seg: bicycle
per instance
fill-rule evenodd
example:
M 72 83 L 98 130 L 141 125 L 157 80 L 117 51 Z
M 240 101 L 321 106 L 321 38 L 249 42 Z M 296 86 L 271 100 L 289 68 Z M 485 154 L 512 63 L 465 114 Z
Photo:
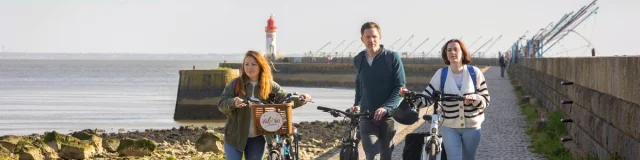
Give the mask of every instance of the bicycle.
M 268 155 L 267 160 L 299 160 L 299 143 L 301 136 L 298 132 L 297 128 L 293 127 L 292 130 L 293 141 L 289 141 L 286 137 L 287 135 L 276 134 L 271 137 L 275 140 L 275 144 L 271 144 L 271 142 L 267 145 Z M 273 93 L 269 95 L 268 101 L 264 102 L 256 98 L 247 98 L 245 103 L 250 104 L 248 103 L 255 104 L 276 104 L 275 95 Z M 289 93 L 286 97 L 283 103 L 290 103 L 293 97 L 297 97 L 301 99 L 305 98 L 295 92 L 293 93 Z M 312 103 L 312 101 L 306 101 Z
M 366 111 L 363 113 L 353 113 L 348 110 L 343 111 L 331 108 L 320 106 L 318 106 L 317 109 L 326 112 L 330 113 L 333 117 L 340 117 L 338 116 L 344 117 L 347 122 L 349 126 L 346 130 L 343 136 L 340 149 L 340 160 L 358 160 L 359 156 L 358 149 L 357 150 L 360 139 L 359 128 L 360 117 L 364 117 L 369 118 L 373 117 L 373 114 Z
M 430 115 L 425 114 L 422 118 L 429 123 L 429 127 L 427 132 L 425 134 L 420 156 L 420 160 L 437 160 L 446 159 L 446 153 L 442 144 L 443 140 L 442 135 L 438 134 L 443 120 L 439 115 L 443 115 L 442 110 L 437 110 L 441 104 L 438 103 L 441 101 L 460 101 L 465 99 L 461 96 L 453 96 L 445 95 L 438 91 L 434 91 L 433 95 L 438 95 L 433 97 L 422 94 L 411 91 L 407 91 L 404 95 L 404 98 L 413 103 L 420 99 L 433 101 L 434 109 L 434 113 Z

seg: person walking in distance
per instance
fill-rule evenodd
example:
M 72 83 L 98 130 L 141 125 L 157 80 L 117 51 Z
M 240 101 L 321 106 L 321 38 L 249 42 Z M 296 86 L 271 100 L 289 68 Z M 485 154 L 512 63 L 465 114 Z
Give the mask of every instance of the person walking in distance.
M 374 22 L 366 22 L 360 27 L 361 39 L 366 49 L 354 57 L 354 64 L 357 71 L 355 83 L 356 88 L 355 101 L 353 107 L 351 107 L 351 112 L 364 112 L 375 113 L 373 118 L 361 118 L 359 124 L 363 147 L 367 160 L 372 160 L 379 154 L 381 160 L 391 160 L 391 155 L 394 148 L 393 139 L 396 133 L 396 123 L 389 113 L 400 104 L 402 97 L 399 96 L 400 88 L 406 85 L 405 74 L 402 61 L 398 53 L 384 48 L 384 46 L 379 44 L 381 37 L 380 26 Z
M 506 65 L 505 59 L 503 55 L 501 55 L 503 54 L 499 52 L 499 58 L 498 60 L 500 65 L 501 71 L 501 77 L 504 77 L 504 72 Z

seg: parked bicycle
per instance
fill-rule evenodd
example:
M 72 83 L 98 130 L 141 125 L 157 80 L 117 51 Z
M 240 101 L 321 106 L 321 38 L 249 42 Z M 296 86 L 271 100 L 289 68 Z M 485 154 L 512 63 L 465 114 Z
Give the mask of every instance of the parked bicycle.
M 353 113 L 348 110 L 343 111 L 331 108 L 320 106 L 318 106 L 317 109 L 326 112 L 330 113 L 333 117 L 344 117 L 346 122 L 348 123 L 348 127 L 344 133 L 342 137 L 341 145 L 340 150 L 340 160 L 359 160 L 358 145 L 360 141 L 359 128 L 360 117 L 372 118 L 374 114 L 367 111 L 363 113 Z
M 291 135 L 278 134 L 272 135 L 272 139 L 276 141 L 274 143 L 268 142 L 267 148 L 268 152 L 268 160 L 299 160 L 299 143 L 301 136 L 298 132 L 297 128 L 293 127 L 292 139 L 287 138 Z M 256 98 L 247 98 L 245 103 L 250 104 L 276 104 L 275 98 L 275 94 L 269 94 L 268 101 L 264 102 Z M 301 99 L 305 99 L 302 95 L 298 95 L 296 92 L 287 94 L 285 100 L 281 103 L 291 103 L 293 97 L 297 97 Z M 312 103 L 312 101 L 306 101 Z
M 464 97 L 456 95 L 454 96 L 449 95 L 445 95 L 438 91 L 434 91 L 433 95 L 437 95 L 432 97 L 422 94 L 411 91 L 407 91 L 404 95 L 405 99 L 412 103 L 418 102 L 433 101 L 434 110 L 433 114 L 429 115 L 426 114 L 421 117 L 428 123 L 429 127 L 426 133 L 424 133 L 424 140 L 422 145 L 420 160 L 442 160 L 446 159 L 446 153 L 442 144 L 443 139 L 439 132 L 439 130 L 443 120 L 440 115 L 442 115 L 441 104 L 438 102 L 445 101 L 460 101 L 464 100 Z

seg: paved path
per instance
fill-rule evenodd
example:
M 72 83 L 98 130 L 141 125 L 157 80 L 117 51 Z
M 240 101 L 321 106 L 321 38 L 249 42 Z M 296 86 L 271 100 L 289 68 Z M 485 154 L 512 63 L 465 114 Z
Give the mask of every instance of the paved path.
M 503 159 L 514 160 L 543 159 L 542 155 L 532 153 L 528 147 L 530 144 L 530 137 L 525 132 L 526 125 L 525 117 L 521 114 L 520 109 L 517 104 L 517 96 L 513 91 L 513 87 L 510 83 L 506 73 L 504 78 L 500 77 L 500 66 L 493 66 L 484 73 L 491 97 L 491 105 L 485 110 L 486 118 L 482 125 L 482 136 L 479 148 L 477 152 L 476 159 Z M 404 146 L 404 141 L 397 143 L 393 155 L 395 159 L 402 159 L 402 150 Z M 427 127 L 425 122 L 413 132 L 425 132 Z

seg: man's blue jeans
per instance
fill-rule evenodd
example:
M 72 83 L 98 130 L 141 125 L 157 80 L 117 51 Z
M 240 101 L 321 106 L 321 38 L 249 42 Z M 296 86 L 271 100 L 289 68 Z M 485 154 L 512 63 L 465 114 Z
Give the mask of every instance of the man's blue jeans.
M 244 154 L 246 160 L 261 160 L 263 159 L 266 146 L 266 142 L 264 136 L 257 136 L 259 137 L 248 138 Z M 244 153 L 231 146 L 226 143 L 224 143 L 224 147 L 225 155 L 227 160 L 241 160 Z
M 481 136 L 481 128 L 450 128 L 445 126 L 441 126 L 440 131 L 443 138 L 443 144 L 445 148 L 447 157 L 448 160 L 462 160 L 464 156 L 466 160 L 475 160 L 475 154 L 479 145 L 480 140 Z

